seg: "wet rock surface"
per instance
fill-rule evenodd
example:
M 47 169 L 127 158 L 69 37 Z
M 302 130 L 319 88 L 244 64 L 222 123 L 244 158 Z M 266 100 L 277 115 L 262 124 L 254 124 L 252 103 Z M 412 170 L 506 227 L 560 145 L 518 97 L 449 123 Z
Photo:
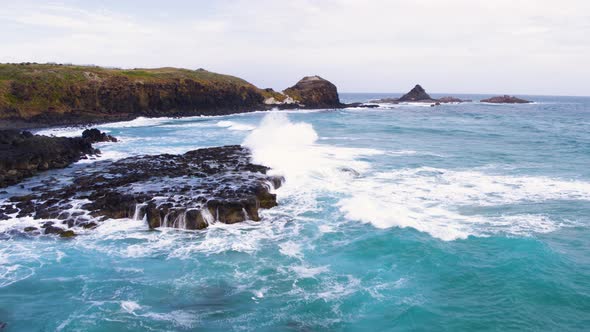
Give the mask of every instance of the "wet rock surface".
M 250 152 L 245 148 L 236 145 L 195 150 L 179 155 L 164 154 L 160 155 L 131 157 L 117 161 L 99 161 L 73 172 L 70 179 L 60 181 L 55 178 L 47 179 L 32 189 L 30 194 L 10 197 L 0 204 L 0 213 L 12 217 L 30 217 L 47 221 L 41 227 L 41 233 L 71 237 L 76 234 L 68 228 L 92 229 L 108 218 L 124 218 L 145 219 L 149 228 L 168 227 L 190 229 L 202 229 L 215 222 L 231 224 L 247 220 L 260 221 L 259 208 L 268 209 L 277 205 L 276 195 L 271 192 L 282 184 L 282 178 L 266 175 L 268 168 L 250 163 Z M 37 231 L 29 226 L 23 231 L 30 232 Z
M 99 154 L 99 150 L 93 148 L 91 144 L 96 142 L 95 137 L 78 137 L 74 138 L 62 137 L 52 137 L 36 135 L 26 131 L 21 132 L 16 130 L 0 130 L 0 188 L 16 184 L 25 178 L 30 177 L 42 171 L 58 168 L 63 168 L 83 158 L 87 155 Z M 102 137 L 111 137 L 95 129 L 90 133 Z

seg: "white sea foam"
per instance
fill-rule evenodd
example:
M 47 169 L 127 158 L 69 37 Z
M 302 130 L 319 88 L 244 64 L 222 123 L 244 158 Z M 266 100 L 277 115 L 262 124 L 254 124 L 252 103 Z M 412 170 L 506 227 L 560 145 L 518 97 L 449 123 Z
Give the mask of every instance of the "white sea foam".
M 112 150 L 107 150 L 105 151 L 101 151 L 101 153 L 97 155 L 90 156 L 89 155 L 87 159 L 82 159 L 78 161 L 78 163 L 83 164 L 93 163 L 97 161 L 110 160 L 117 160 L 125 158 L 130 156 L 130 154 L 124 152 Z
M 366 162 L 357 160 L 357 157 L 369 155 L 381 154 L 381 151 L 373 149 L 345 148 L 316 144 L 318 135 L 310 124 L 304 123 L 291 123 L 285 113 L 272 113 L 265 116 L 259 126 L 248 135 L 243 144 L 251 149 L 254 162 L 260 163 L 271 167 L 271 173 L 283 175 L 286 179 L 285 185 L 278 190 L 282 197 L 293 197 L 299 200 L 297 205 L 291 205 L 297 215 L 314 208 L 317 194 L 322 190 L 333 191 L 340 191 L 347 181 L 355 176 L 368 170 L 370 165 Z
M 141 309 L 141 307 L 137 302 L 133 301 L 121 301 L 121 309 L 128 313 L 133 314 L 136 312 L 134 311 Z
M 330 271 L 328 266 L 311 267 L 309 266 L 304 265 L 301 265 L 297 266 L 291 266 L 290 269 L 294 272 L 296 273 L 299 278 L 313 278 L 320 274 L 329 272 Z
M 10 240 L 3 241 L 5 245 L 0 247 L 0 288 L 2 288 L 35 275 L 36 270 L 41 264 L 42 266 L 41 258 L 43 254 L 36 251 L 30 250 L 26 243 L 23 244 Z M 3 223 L 11 220 L 4 220 Z
M 519 235 L 526 235 L 532 232 L 549 232 L 558 228 L 559 224 L 545 216 L 533 215 L 524 215 L 489 217 L 478 215 L 464 215 L 456 211 L 462 206 L 494 206 L 527 202 L 538 202 L 555 199 L 590 200 L 590 183 L 575 181 L 568 181 L 539 177 L 524 177 L 486 174 L 472 171 L 454 171 L 424 167 L 415 169 L 405 169 L 377 174 L 372 177 L 355 181 L 354 190 L 349 198 L 342 199 L 338 204 L 341 210 L 348 218 L 370 223 L 379 228 L 398 227 L 412 227 L 444 240 L 452 240 L 473 235 L 485 235 L 498 232 L 503 232 Z
M 181 327 L 185 329 L 194 327 L 196 323 L 200 320 L 200 316 L 198 312 L 190 311 L 176 310 L 169 313 L 163 313 L 149 312 L 139 316 L 143 317 L 161 321 L 167 321 L 171 323 L 176 326 Z
M 256 128 L 256 127 L 251 125 L 224 120 L 222 121 L 217 122 L 217 126 L 227 128 L 231 130 L 240 131 L 250 131 Z
M 173 118 L 167 117 L 150 118 L 142 117 L 138 117 L 134 119 L 129 121 L 114 122 L 98 125 L 97 128 L 124 128 L 139 127 L 154 126 L 159 125 L 165 122 L 173 120 Z
M 281 254 L 291 257 L 301 259 L 303 258 L 303 254 L 301 251 L 301 245 L 291 241 L 289 241 L 279 245 L 279 250 Z
M 369 223 L 379 228 L 410 227 L 443 240 L 463 239 L 470 235 L 484 236 L 499 232 L 518 235 L 526 235 L 537 232 L 550 232 L 564 225 L 544 216 L 534 214 L 491 217 L 482 215 L 465 215 L 460 212 L 460 208 L 466 206 L 477 207 L 551 200 L 590 200 L 590 183 L 581 181 L 571 181 L 541 177 L 504 175 L 496 175 L 470 170 L 450 170 L 425 167 L 397 170 L 371 174 L 369 162 L 360 161 L 358 157 L 383 153 L 379 150 L 346 148 L 317 144 L 318 135 L 309 123 L 292 123 L 285 114 L 276 113 L 267 115 L 258 127 L 245 139 L 244 144 L 251 149 L 254 161 L 272 167 L 272 172 L 286 176 L 286 184 L 277 191 L 280 200 L 289 202 L 292 214 L 300 214 L 317 208 L 317 198 L 319 194 L 336 195 L 339 199 L 337 206 L 348 219 Z M 413 150 L 400 151 L 399 155 L 414 154 Z M 279 207 L 287 212 L 289 207 Z

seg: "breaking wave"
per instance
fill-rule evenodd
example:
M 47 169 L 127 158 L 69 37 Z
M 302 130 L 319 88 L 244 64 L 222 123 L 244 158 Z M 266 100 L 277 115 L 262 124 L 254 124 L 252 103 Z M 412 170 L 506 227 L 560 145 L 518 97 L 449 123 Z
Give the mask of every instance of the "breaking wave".
M 554 231 L 567 223 L 551 220 L 548 216 L 540 214 L 490 215 L 474 213 L 466 214 L 460 211 L 462 207 L 478 208 L 552 200 L 590 200 L 590 183 L 581 181 L 568 181 L 543 177 L 494 175 L 468 170 L 451 170 L 427 167 L 403 169 L 374 173 L 369 162 L 360 158 L 384 153 L 383 151 L 371 149 L 347 148 L 318 144 L 318 134 L 310 124 L 302 122 L 291 122 L 285 114 L 276 113 L 265 116 L 259 126 L 245 139 L 244 144 L 252 150 L 254 161 L 271 167 L 273 172 L 284 176 L 287 180 L 285 186 L 278 190 L 280 200 L 289 201 L 288 205 L 279 208 L 298 214 L 317 209 L 319 194 L 332 195 L 338 199 L 336 205 L 347 219 L 369 223 L 378 228 L 409 227 L 446 241 L 466 238 L 470 236 L 486 236 L 497 233 L 524 235 Z

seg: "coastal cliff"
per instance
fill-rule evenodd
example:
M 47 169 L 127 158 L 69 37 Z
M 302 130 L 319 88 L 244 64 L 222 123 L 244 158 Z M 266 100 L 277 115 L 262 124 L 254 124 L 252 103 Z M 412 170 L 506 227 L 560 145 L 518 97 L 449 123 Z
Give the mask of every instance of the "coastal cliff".
M 20 122 L 41 125 L 56 125 L 125 120 L 140 116 L 220 115 L 260 106 L 265 98 L 265 91 L 241 79 L 231 76 L 213 73 L 202 69 L 196 70 L 169 68 L 124 70 L 85 66 L 74 66 L 39 64 L 0 64 L 0 120 L 16 123 Z
M 272 107 L 287 108 L 304 108 L 343 107 L 338 98 L 336 86 L 318 76 L 307 76 L 282 93 L 267 89 L 261 89 L 242 79 L 233 76 L 218 74 L 201 69 L 193 70 L 174 68 L 136 69 L 127 70 L 89 66 L 25 63 L 21 64 L 0 64 L 0 128 L 19 128 L 85 124 L 92 123 L 130 120 L 139 116 L 153 117 L 168 116 L 220 115 L 268 109 Z

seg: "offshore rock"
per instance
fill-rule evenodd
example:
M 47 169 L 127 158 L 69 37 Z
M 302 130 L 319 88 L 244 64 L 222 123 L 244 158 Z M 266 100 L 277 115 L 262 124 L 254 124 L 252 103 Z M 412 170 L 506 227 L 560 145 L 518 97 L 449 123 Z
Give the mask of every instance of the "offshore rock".
M 91 144 L 92 140 L 80 137 L 75 138 L 57 137 L 51 137 L 38 135 L 34 135 L 29 132 L 21 132 L 14 130 L 0 130 L 0 188 L 15 184 L 19 182 L 23 179 L 34 175 L 41 171 L 58 168 L 63 168 L 83 158 L 87 155 L 98 154 L 99 150 L 93 148 Z
M 481 100 L 481 102 L 490 103 L 501 103 L 518 104 L 531 103 L 531 101 L 530 101 L 512 96 L 506 95 L 502 95 L 504 96 L 498 96 Z
M 463 100 L 459 98 L 449 96 L 438 99 L 432 98 L 425 90 L 421 85 L 416 85 L 414 88 L 400 98 L 385 98 L 369 101 L 375 103 L 383 103 L 396 104 L 404 102 L 432 103 L 431 107 L 432 106 L 437 106 L 443 103 L 454 103 L 471 102 L 471 100 Z
M 187 229 L 202 229 L 215 222 L 231 224 L 247 220 L 260 221 L 259 208 L 268 209 L 277 205 L 276 196 L 271 191 L 281 185 L 283 178 L 266 175 L 268 168 L 250 163 L 250 151 L 240 146 L 226 146 L 189 151 L 181 155 L 164 154 L 160 155 L 132 157 L 113 162 L 103 161 L 88 165 L 85 169 L 73 173 L 65 185 L 59 185 L 58 181 L 46 181 L 29 195 L 14 197 L 0 205 L 0 211 L 10 211 L 21 217 L 30 216 L 36 219 L 51 219 L 44 226 L 46 234 L 63 234 L 65 230 L 53 224 L 60 223 L 69 227 L 92 228 L 105 219 L 133 218 L 146 220 L 149 228 L 169 227 Z
M 338 108 L 342 107 L 342 103 L 340 102 L 336 86 L 330 82 L 318 76 L 306 76 L 293 86 L 283 91 L 283 93 L 297 102 L 304 107 L 309 108 L 329 108 L 333 107 Z
M 93 129 L 87 129 L 83 131 L 82 136 L 83 139 L 90 143 L 105 142 L 117 142 L 116 138 L 112 136 L 102 132 L 95 128 L 91 128 Z
M 428 94 L 426 92 L 419 84 L 407 93 L 401 97 L 400 97 L 398 101 L 401 102 L 433 102 L 437 101 L 435 100 Z

